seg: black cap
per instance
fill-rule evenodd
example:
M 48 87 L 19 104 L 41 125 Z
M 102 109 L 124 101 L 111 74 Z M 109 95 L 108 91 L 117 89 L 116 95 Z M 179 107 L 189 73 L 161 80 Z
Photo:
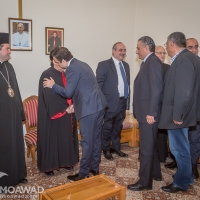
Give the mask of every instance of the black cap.
M 9 34 L 8 33 L 4 33 L 0 32 L 0 44 L 9 44 Z

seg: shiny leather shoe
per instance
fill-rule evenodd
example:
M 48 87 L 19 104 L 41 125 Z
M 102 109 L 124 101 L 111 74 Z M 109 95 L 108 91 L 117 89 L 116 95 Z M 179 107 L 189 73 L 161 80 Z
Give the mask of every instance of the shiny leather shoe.
M 121 157 L 128 157 L 128 155 L 120 150 L 109 149 L 111 150 L 109 151 L 113 154 L 116 154 Z
M 99 171 L 95 172 L 97 171 L 91 170 L 88 172 L 90 173 L 94 176 L 99 175 Z
M 28 182 L 29 181 L 25 178 L 23 178 L 19 180 L 19 183 L 24 183 L 24 184 Z
M 194 176 L 194 178 L 197 178 L 195 179 L 199 178 L 199 173 L 197 167 L 198 166 L 193 166 L 192 168 L 192 172 Z
M 53 176 L 54 174 L 54 172 L 52 171 L 48 171 L 50 172 L 45 172 L 45 174 L 49 176 Z
M 65 167 L 66 171 L 72 171 L 73 170 L 73 166 L 69 167 Z
M 139 182 L 138 180 L 135 184 L 131 184 L 127 186 L 127 189 L 134 191 L 151 190 L 152 190 L 152 187 L 144 186 L 142 186 Z
M 80 177 L 78 173 L 74 175 L 70 175 L 66 177 L 71 181 L 78 181 L 83 179 L 88 178 L 88 176 L 84 177 Z
M 162 190 L 166 192 L 172 193 L 176 193 L 180 191 L 186 191 L 182 189 L 172 183 L 170 185 L 161 187 Z
M 112 161 L 113 160 L 114 160 L 110 151 L 108 150 L 103 150 L 104 157 L 108 160 Z
M 172 169 L 177 168 L 177 164 L 175 160 L 170 163 L 165 165 L 166 168 Z
M 162 181 L 162 178 L 159 178 L 153 177 L 153 180 L 158 181 Z

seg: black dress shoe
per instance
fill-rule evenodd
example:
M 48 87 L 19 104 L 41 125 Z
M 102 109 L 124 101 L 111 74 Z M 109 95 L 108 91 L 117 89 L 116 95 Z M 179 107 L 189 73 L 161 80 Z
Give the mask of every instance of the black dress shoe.
M 97 171 L 91 170 L 88 172 L 90 173 L 94 176 L 99 175 L 99 171 L 95 172 Z
M 128 157 L 128 155 L 120 150 L 116 150 L 112 149 L 109 151 L 114 154 L 116 154 L 121 157 Z
M 108 150 L 103 150 L 104 157 L 108 160 L 112 161 L 113 159 L 111 152 Z
M 172 183 L 170 185 L 161 187 L 163 191 L 171 193 L 175 193 L 181 191 L 187 191 L 180 188 Z
M 162 181 L 162 178 L 159 178 L 153 177 L 153 180 L 158 181 Z
M 69 167 L 65 167 L 66 171 L 72 171 L 73 170 L 73 166 Z
M 177 168 L 177 164 L 175 160 L 170 163 L 165 165 L 166 168 L 172 169 Z
M 126 187 L 130 190 L 137 191 L 148 190 L 152 190 L 152 187 L 146 186 L 142 186 L 139 182 L 138 180 L 135 184 L 131 184 Z
M 52 171 L 48 171 L 50 172 L 45 172 L 45 174 L 49 176 L 53 176 L 54 174 L 54 172 Z
M 199 178 L 199 173 L 197 167 L 198 166 L 193 166 L 192 168 L 192 172 L 194 176 L 196 179 Z
M 29 181 L 25 178 L 23 178 L 19 180 L 19 183 L 24 183 L 24 184 L 28 182 Z
M 84 177 L 80 177 L 78 173 L 74 175 L 70 175 L 66 177 L 71 181 L 78 181 L 83 179 L 88 178 L 88 176 Z

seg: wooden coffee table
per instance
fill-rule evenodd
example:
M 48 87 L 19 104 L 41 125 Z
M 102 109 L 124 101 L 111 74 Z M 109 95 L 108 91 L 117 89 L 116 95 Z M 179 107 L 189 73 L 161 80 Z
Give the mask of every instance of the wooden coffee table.
M 72 183 L 64 184 L 64 185 L 45 190 L 41 195 L 40 193 L 40 200 L 104 200 L 113 197 L 119 197 L 116 199 L 121 200 L 125 200 L 126 196 L 126 190 L 125 186 L 121 186 L 102 174 L 99 174 L 101 175 L 91 177 L 89 178 L 78 181 Z

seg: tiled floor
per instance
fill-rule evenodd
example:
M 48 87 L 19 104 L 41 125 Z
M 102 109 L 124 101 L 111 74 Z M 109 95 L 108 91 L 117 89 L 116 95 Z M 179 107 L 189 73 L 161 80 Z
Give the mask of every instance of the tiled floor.
M 126 144 L 122 144 L 122 151 L 126 152 L 130 156 L 127 158 L 121 158 L 114 154 L 114 161 L 109 161 L 105 159 L 102 154 L 102 161 L 100 167 L 100 173 L 104 174 L 119 184 L 127 186 L 129 184 L 136 182 L 138 178 L 138 168 L 139 170 L 138 154 L 139 148 L 131 148 Z M 166 193 L 161 190 L 161 186 L 165 186 L 166 184 L 170 184 L 172 181 L 172 176 L 175 172 L 175 170 L 169 170 L 164 167 L 164 164 L 161 164 L 162 172 L 163 177 L 161 182 L 153 181 L 153 190 L 149 191 L 135 192 L 127 190 L 126 195 L 126 200 L 145 200 L 149 199 L 160 200 L 200 200 L 200 179 L 195 180 L 194 185 L 190 187 L 187 192 L 182 192 L 175 194 Z M 51 177 L 47 176 L 44 174 L 39 172 L 36 166 L 32 166 L 30 157 L 27 160 L 28 177 L 27 178 L 29 182 L 26 186 L 32 186 L 36 187 L 39 186 L 45 189 L 53 187 L 64 184 L 69 182 L 67 179 L 67 175 L 72 174 L 77 172 L 80 166 L 75 166 L 74 170 L 70 172 L 66 172 L 66 170 L 62 169 L 59 171 L 55 171 L 55 175 Z M 37 195 L 28 196 L 24 196 L 20 193 L 19 198 L 15 197 L 9 198 L 1 198 L 4 199 L 40 199 Z M 200 166 L 198 166 L 199 170 L 200 172 Z M 21 184 L 18 186 L 25 186 Z

